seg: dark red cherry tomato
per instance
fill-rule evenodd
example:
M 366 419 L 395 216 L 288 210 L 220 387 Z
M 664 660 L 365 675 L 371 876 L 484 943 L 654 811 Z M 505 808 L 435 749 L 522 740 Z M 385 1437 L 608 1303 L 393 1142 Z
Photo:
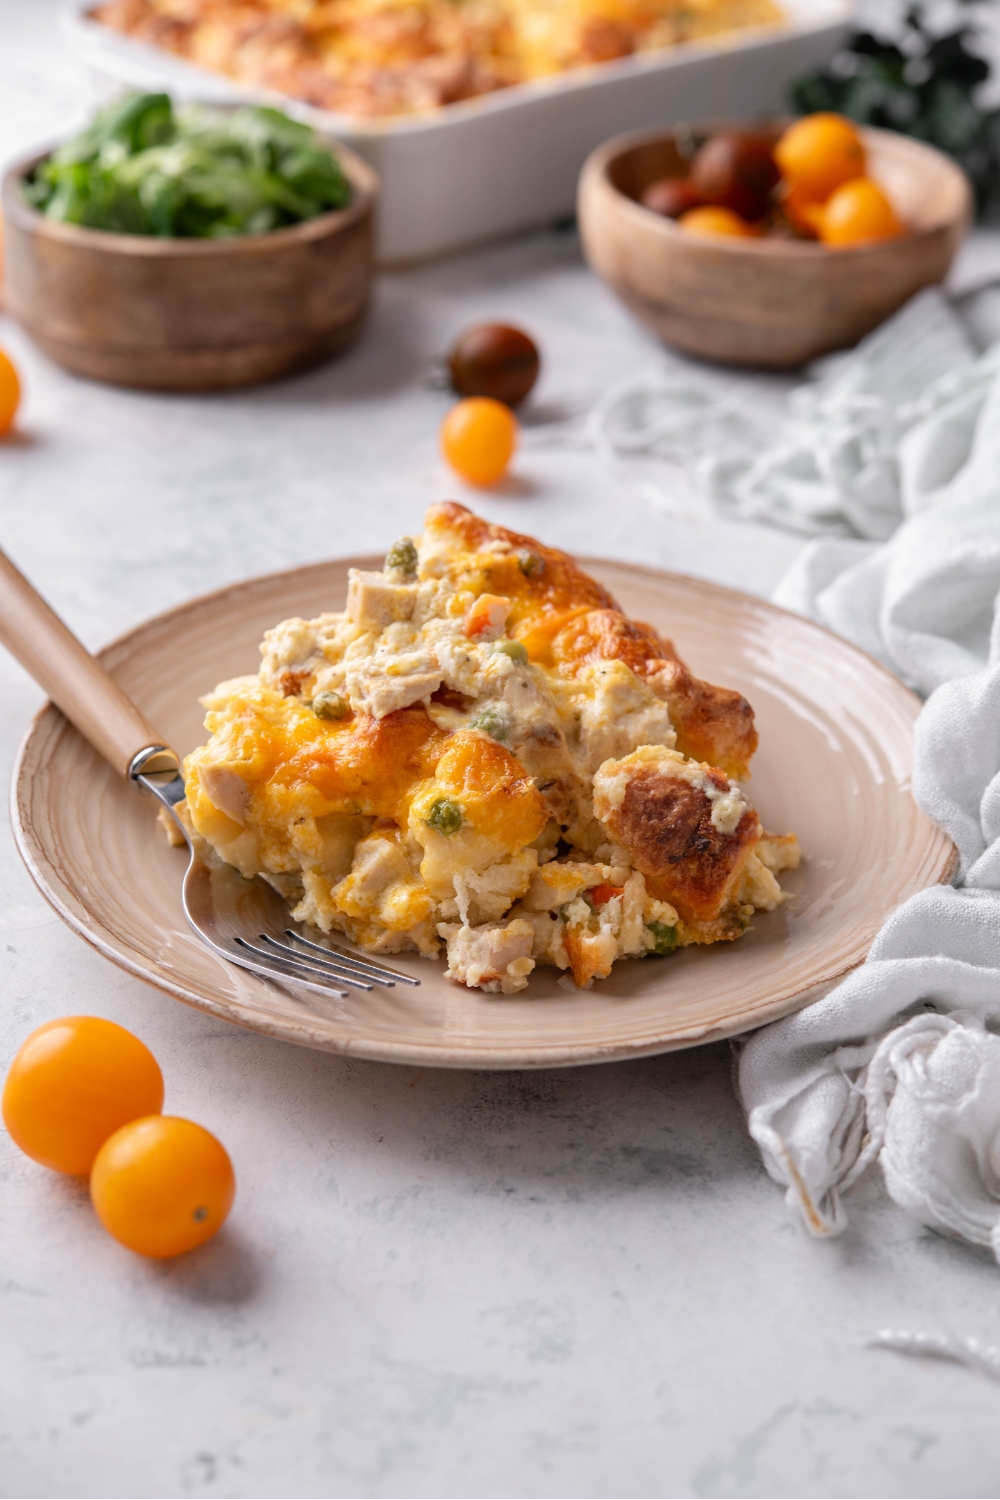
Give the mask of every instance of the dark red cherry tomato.
M 689 210 L 702 204 L 703 200 L 688 178 L 676 177 L 663 177 L 649 184 L 640 195 L 640 202 L 648 209 L 662 216 L 676 219 Z
M 528 335 L 513 326 L 493 324 L 475 327 L 460 338 L 449 355 L 448 363 L 452 384 L 457 394 L 463 397 L 486 396 L 514 407 L 524 400 L 536 382 L 540 367 L 540 356 L 536 345 Z
M 767 136 L 753 132 L 725 131 L 712 136 L 700 147 L 691 161 L 690 180 L 704 203 L 725 207 L 750 221 L 761 219 L 769 210 L 772 191 L 779 181 L 780 172 L 773 155 L 773 143 Z

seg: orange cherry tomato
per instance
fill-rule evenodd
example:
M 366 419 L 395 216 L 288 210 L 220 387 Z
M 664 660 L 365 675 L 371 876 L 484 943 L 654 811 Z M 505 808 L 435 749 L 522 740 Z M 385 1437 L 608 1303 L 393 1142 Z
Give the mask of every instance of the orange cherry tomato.
M 898 237 L 906 231 L 885 193 L 873 182 L 867 179 L 857 179 L 844 184 L 834 192 L 824 207 L 819 228 L 822 243 L 833 246 L 843 246 Z
M 858 131 L 848 120 L 838 114 L 821 112 L 804 117 L 787 128 L 774 148 L 774 155 L 785 181 L 814 201 L 824 202 L 841 184 L 864 175 L 866 167 L 865 149 Z
M 8 1072 L 2 1096 L 2 1118 L 14 1142 L 30 1157 L 50 1169 L 86 1177 L 102 1144 L 122 1126 L 140 1116 L 159 1113 L 165 1093 L 161 1071 L 150 1050 L 136 1037 L 115 1023 L 95 1017 L 79 1016 L 49 1022 L 32 1033 L 21 1047 Z
M 458 402 L 448 413 L 442 425 L 440 436 L 442 451 L 450 466 L 470 484 L 486 487 L 498 481 L 507 469 L 516 447 L 518 428 L 517 418 L 505 404 L 488 397 L 473 397 Z
M 752 237 L 756 233 L 751 225 L 730 209 L 724 207 L 707 205 L 692 209 L 682 215 L 678 221 L 679 228 L 687 233 L 711 236 Z
M 13 424 L 21 399 L 21 387 L 17 371 L 13 363 L 4 351 L 0 348 L 0 436 L 6 434 Z
M 134 1252 L 155 1258 L 170 1258 L 197 1247 L 215 1234 L 227 1219 L 235 1193 L 235 1178 L 230 1158 L 219 1141 L 203 1127 L 184 1119 L 156 1114 L 128 1123 L 104 1142 L 93 1166 L 90 1183 L 92 1203 L 103 1225 L 114 1238 Z
M 781 197 L 780 206 L 788 220 L 801 233 L 813 238 L 818 238 L 824 210 L 823 205 L 810 198 L 800 188 L 792 187 Z

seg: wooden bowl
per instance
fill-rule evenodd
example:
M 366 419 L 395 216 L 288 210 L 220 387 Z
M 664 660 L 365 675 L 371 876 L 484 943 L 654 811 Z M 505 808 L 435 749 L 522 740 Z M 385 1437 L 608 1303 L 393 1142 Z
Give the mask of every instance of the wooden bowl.
M 194 391 L 242 386 L 276 378 L 339 353 L 357 337 L 365 314 L 373 267 L 373 213 L 379 179 L 356 154 L 337 146 L 337 157 L 354 190 L 349 206 L 284 229 L 224 240 L 172 239 L 112 233 L 49 221 L 25 201 L 19 184 L 47 153 L 16 163 L 3 178 L 5 306 L 49 357 L 74 373 L 120 385 L 163 390 Z
M 578 215 L 584 251 L 591 266 L 642 321 L 669 343 L 690 354 L 741 365 L 791 367 L 829 351 L 855 344 L 925 285 L 942 282 L 972 219 L 972 194 L 966 175 L 948 157 L 928 146 L 893 132 L 862 128 L 871 174 L 884 188 L 911 232 L 898 239 L 833 249 L 808 241 L 695 237 L 637 202 L 642 190 L 659 177 L 685 174 L 685 159 L 677 142 L 681 131 L 661 129 L 617 137 L 593 152 L 583 168 L 578 193 Z M 712 122 L 689 130 L 696 141 L 733 122 Z M 777 134 L 785 121 L 768 126 Z

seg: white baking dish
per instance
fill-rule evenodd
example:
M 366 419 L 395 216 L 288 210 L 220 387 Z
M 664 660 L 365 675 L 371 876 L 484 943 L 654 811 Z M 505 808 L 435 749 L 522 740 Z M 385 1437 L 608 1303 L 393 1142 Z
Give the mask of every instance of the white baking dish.
M 366 120 L 334 114 L 246 88 L 147 45 L 129 39 L 87 18 L 94 0 L 71 0 L 65 19 L 79 55 L 105 84 L 168 88 L 178 97 L 223 100 L 268 99 L 344 142 L 370 162 L 382 180 L 376 248 L 383 265 L 429 257 L 559 219 L 573 211 L 578 173 L 590 151 L 609 137 L 628 130 L 712 116 L 742 117 L 781 109 L 789 79 L 826 61 L 840 42 L 853 12 L 853 0 L 781 0 L 789 18 L 785 26 L 748 29 L 704 43 L 689 43 L 516 86 L 425 115 Z

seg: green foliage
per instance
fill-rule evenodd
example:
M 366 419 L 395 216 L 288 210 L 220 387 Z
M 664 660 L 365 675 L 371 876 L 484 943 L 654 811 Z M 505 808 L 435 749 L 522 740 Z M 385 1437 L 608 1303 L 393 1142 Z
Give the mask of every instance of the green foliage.
M 921 139 L 952 156 L 971 177 L 981 211 L 1000 202 L 1000 110 L 984 108 L 976 102 L 976 93 L 990 76 L 989 63 L 974 50 L 976 27 L 971 22 L 945 34 L 935 34 L 927 23 L 930 6 L 916 2 L 905 10 L 898 39 L 889 42 L 867 31 L 856 31 L 825 72 L 808 75 L 792 83 L 789 100 L 797 112 L 835 111 L 863 124 L 891 129 Z M 978 0 L 957 0 L 971 17 Z
M 338 164 L 307 127 L 270 108 L 239 108 L 227 113 L 192 107 L 175 110 L 167 94 L 134 94 L 100 111 L 90 126 L 43 161 L 23 185 L 26 198 L 49 219 L 113 232 L 170 237 L 218 238 L 268 232 L 346 205 L 351 188 Z

